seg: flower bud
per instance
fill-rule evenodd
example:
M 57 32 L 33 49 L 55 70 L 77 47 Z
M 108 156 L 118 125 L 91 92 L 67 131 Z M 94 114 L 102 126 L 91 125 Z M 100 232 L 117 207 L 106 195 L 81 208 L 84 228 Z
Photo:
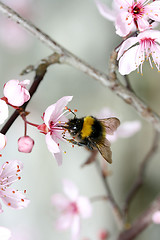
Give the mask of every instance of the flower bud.
M 27 136 L 22 136 L 24 137 L 20 137 L 18 140 L 18 151 L 26 153 L 30 153 L 31 152 L 34 145 L 34 141 L 31 137 Z
M 4 95 L 7 99 L 10 104 L 14 106 L 21 106 L 30 99 L 30 95 L 26 87 L 30 82 L 30 80 L 24 80 L 20 82 L 19 80 L 9 80 L 4 86 L 4 90 L 3 88 Z

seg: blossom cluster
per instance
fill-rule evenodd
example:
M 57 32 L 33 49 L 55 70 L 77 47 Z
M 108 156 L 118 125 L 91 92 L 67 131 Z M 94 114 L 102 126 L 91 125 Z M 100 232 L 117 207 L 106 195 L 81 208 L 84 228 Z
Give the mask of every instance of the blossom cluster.
M 96 3 L 100 13 L 104 17 L 109 20 L 114 22 L 116 30 L 116 34 L 124 38 L 124 40 L 119 49 L 118 56 L 117 60 L 119 61 L 119 72 L 123 75 L 128 74 L 136 69 L 142 73 L 142 66 L 145 60 L 149 61 L 151 67 L 153 68 L 152 59 L 159 72 L 160 68 L 160 31 L 152 29 L 160 22 L 160 0 L 155 1 L 147 0 L 113 0 L 113 10 L 110 9 L 99 0 L 97 0 Z

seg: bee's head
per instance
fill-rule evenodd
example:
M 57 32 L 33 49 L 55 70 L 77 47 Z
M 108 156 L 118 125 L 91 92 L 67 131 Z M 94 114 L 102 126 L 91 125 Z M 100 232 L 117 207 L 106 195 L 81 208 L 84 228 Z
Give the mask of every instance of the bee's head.
M 83 121 L 82 117 L 81 119 L 79 119 L 75 117 L 75 118 L 69 120 L 66 125 L 66 128 L 72 136 L 74 136 L 78 134 L 81 130 L 83 126 Z

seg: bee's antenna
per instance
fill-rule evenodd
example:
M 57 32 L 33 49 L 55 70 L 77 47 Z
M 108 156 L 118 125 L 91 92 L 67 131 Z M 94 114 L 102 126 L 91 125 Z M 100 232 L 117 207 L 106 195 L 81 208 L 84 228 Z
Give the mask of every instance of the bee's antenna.
M 72 113 L 74 116 L 75 119 L 76 117 L 75 111 L 76 113 L 77 111 L 77 109 L 73 109 L 75 110 L 73 111 L 66 106 L 65 105 L 65 109 Z

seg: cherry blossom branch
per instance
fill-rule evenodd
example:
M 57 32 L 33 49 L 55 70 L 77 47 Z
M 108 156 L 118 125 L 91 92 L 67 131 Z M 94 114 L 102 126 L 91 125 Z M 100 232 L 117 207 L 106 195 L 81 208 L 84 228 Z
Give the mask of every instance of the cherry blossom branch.
M 143 160 L 140 166 L 138 175 L 136 179 L 134 184 L 133 185 L 126 198 L 126 200 L 124 206 L 124 215 L 125 217 L 128 211 L 129 207 L 129 206 L 135 195 L 138 191 L 142 185 L 144 181 L 144 177 L 145 171 L 147 167 L 149 162 L 152 158 L 155 153 L 156 153 L 158 146 L 159 131 L 158 133 L 156 130 L 152 145 L 150 149 Z
M 106 176 L 102 173 L 104 172 L 102 171 L 100 166 L 99 165 L 98 161 L 95 161 L 96 165 L 97 168 L 99 172 L 101 177 L 106 189 L 107 193 L 107 197 L 111 205 L 117 221 L 117 223 L 120 229 L 122 229 L 123 225 L 123 220 L 122 222 L 123 217 L 122 212 L 115 200 L 109 185 L 107 177 L 104 177 Z
M 160 209 L 160 196 L 158 196 L 151 204 L 147 210 L 143 212 L 137 220 L 132 224 L 131 228 L 122 232 L 119 236 L 117 240 L 131 240 L 135 238 L 137 236 L 144 230 L 152 223 L 152 215 L 157 211 Z
M 48 61 L 41 61 L 41 63 L 35 68 L 34 69 L 36 73 L 34 79 L 34 80 L 29 90 L 30 96 L 30 100 L 23 105 L 20 109 L 21 110 L 15 110 L 14 112 L 3 127 L 0 132 L 3 134 L 7 134 L 6 133 L 9 129 L 13 123 L 17 118 L 20 114 L 22 114 L 25 110 L 28 104 L 36 91 L 44 77 L 47 71 L 48 66 L 51 64 L 58 63 L 59 55 L 56 53 L 55 53 L 48 57 Z
M 115 72 L 116 68 L 116 51 L 111 55 L 110 64 L 110 70 L 109 75 L 107 75 L 94 68 L 77 57 L 57 43 L 48 35 L 35 26 L 30 22 L 21 17 L 21 16 L 1 2 L 0 3 L 0 11 L 8 17 L 16 22 L 35 36 L 42 42 L 52 50 L 57 53 L 61 55 L 59 62 L 68 64 L 76 68 L 85 73 L 91 77 L 95 79 L 104 86 L 110 88 L 114 92 L 127 103 L 131 105 L 139 114 L 154 126 L 154 128 L 160 131 L 160 117 L 147 105 L 138 97 L 132 92 L 122 85 L 118 80 Z M 114 62 L 114 64 L 111 63 Z

